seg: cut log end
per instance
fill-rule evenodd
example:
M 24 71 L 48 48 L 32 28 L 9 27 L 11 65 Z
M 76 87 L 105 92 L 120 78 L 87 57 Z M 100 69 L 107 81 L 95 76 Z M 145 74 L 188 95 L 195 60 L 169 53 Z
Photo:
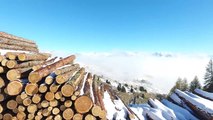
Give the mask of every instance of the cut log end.
M 87 116 L 86 114 L 85 120 L 96 120 L 96 119 L 93 115 L 89 114 Z
M 18 120 L 25 120 L 26 119 L 26 115 L 23 111 L 19 111 L 21 112 L 18 112 L 17 116 Z
M 4 113 L 3 120 L 12 120 L 12 116 L 13 117 L 11 114 L 7 113 L 5 115 Z
M 63 118 L 67 120 L 73 119 L 72 118 L 74 114 L 73 110 L 71 108 L 67 108 L 64 112 L 63 110 Z
M 86 113 L 92 108 L 93 105 L 93 103 L 91 99 L 92 98 L 90 98 L 87 96 L 79 96 L 81 97 L 77 98 L 74 104 L 75 108 L 78 113 L 83 113 L 81 114 Z
M 15 67 L 17 64 L 18 63 L 14 60 L 9 60 L 6 64 L 7 67 L 11 69 Z
M 100 106 L 94 105 L 91 112 L 92 112 L 93 115 L 97 117 L 100 116 L 101 111 L 102 111 Z
M 50 92 L 47 92 L 45 95 L 45 99 L 49 101 L 55 100 L 54 99 L 54 93 Z
M 15 100 L 11 100 L 7 102 L 7 108 L 11 110 L 15 109 L 15 107 L 16 109 L 18 104 Z
M 66 97 L 71 97 L 72 96 L 74 91 L 74 87 L 71 85 L 68 84 L 64 85 L 61 89 L 62 95 Z
M 37 105 L 33 104 L 32 104 L 27 107 L 27 111 L 30 113 L 35 113 L 37 110 Z
M 77 114 L 79 113 L 75 114 L 73 117 L 73 120 L 83 120 L 83 115 L 81 114 Z
M 56 82 L 59 84 L 61 84 L 65 82 L 65 78 L 61 75 L 58 75 L 56 78 Z
M 8 79 L 8 80 L 13 81 L 19 79 L 21 76 L 19 72 L 15 69 L 11 69 L 13 70 L 9 70 L 6 75 Z
M 23 86 L 21 82 L 17 81 L 13 81 L 9 83 L 7 87 L 8 94 L 12 96 L 17 95 L 22 91 Z
M 37 93 L 38 91 L 38 85 L 33 83 L 30 83 L 26 85 L 25 90 L 26 94 L 31 96 Z
M 38 73 L 34 72 L 33 72 L 29 74 L 28 79 L 31 83 L 37 83 L 38 81 L 42 79 Z
M 21 61 L 25 61 L 26 60 L 26 56 L 23 52 L 23 54 L 19 54 L 18 57 L 19 60 Z
M 5 85 L 5 84 L 4 80 L 0 77 L 0 88 L 4 87 Z

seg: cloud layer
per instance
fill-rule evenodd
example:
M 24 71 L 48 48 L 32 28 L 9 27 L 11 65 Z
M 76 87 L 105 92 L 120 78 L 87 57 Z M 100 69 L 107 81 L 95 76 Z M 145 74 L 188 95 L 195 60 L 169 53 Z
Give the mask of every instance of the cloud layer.
M 81 65 L 85 67 L 90 71 L 97 74 L 106 76 L 115 80 L 118 80 L 122 82 L 127 82 L 138 79 L 143 79 L 147 80 L 152 83 L 154 87 L 164 92 L 164 93 L 168 93 L 171 88 L 175 83 L 178 77 L 187 78 L 189 83 L 196 75 L 203 84 L 203 79 L 205 72 L 205 68 L 210 58 L 208 55 L 200 55 L 196 54 L 192 55 L 186 54 L 167 54 L 157 53 L 133 52 L 98 52 L 100 53 L 91 52 L 89 53 L 80 53 L 76 54 L 77 56 L 76 62 L 80 63 Z M 67 55 L 68 54 L 63 53 L 63 55 Z

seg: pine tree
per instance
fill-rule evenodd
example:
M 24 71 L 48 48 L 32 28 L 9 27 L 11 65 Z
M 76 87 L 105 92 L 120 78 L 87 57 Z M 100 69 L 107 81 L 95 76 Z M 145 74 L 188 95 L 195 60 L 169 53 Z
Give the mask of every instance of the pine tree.
M 209 92 L 213 92 L 213 65 L 212 58 L 209 62 L 209 63 L 206 68 L 206 71 L 204 79 L 205 79 L 204 88 L 204 90 Z
M 196 88 L 201 89 L 201 85 L 199 81 L 197 76 L 195 76 L 195 78 L 191 81 L 189 91 L 193 92 Z
M 174 86 L 170 91 L 170 94 L 174 92 L 175 89 L 180 89 L 178 90 L 184 91 L 188 90 L 188 85 L 187 80 L 185 77 L 184 79 L 178 78 Z

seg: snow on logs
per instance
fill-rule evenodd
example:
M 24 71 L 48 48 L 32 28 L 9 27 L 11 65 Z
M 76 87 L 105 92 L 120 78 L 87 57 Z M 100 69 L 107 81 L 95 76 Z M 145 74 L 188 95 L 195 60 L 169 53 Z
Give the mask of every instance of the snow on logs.
M 0 32 L 0 49 L 8 49 L 1 52 L 4 53 L 0 55 L 0 119 L 6 120 L 15 119 L 23 120 L 28 119 L 33 119 L 38 120 L 42 119 L 57 120 L 67 119 L 80 120 L 92 120 L 101 119 L 103 120 L 112 118 L 117 119 L 131 118 L 137 119 L 136 115 L 120 99 L 104 84 L 99 81 L 99 77 L 91 73 L 87 73 L 85 69 L 81 68 L 79 64 L 74 64 L 75 55 L 71 55 L 65 58 L 56 61 L 57 57 L 51 58 L 51 54 L 47 53 L 40 53 L 37 48 L 37 45 L 32 41 L 27 40 L 23 38 L 17 37 L 6 33 Z M 105 101 L 106 98 L 113 102 L 113 106 L 109 106 Z M 114 116 L 108 117 L 112 109 L 116 109 Z M 109 98 L 108 99 L 105 93 L 108 93 Z M 122 113 L 122 115 L 118 114 Z

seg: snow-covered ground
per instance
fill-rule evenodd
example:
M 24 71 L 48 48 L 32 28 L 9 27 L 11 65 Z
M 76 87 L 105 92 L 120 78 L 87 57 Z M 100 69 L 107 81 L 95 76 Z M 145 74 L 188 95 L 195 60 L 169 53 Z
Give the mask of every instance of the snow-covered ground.
M 197 95 L 186 91 L 184 92 L 179 90 L 175 90 L 175 93 L 171 94 L 170 99 L 171 101 L 164 99 L 161 102 L 155 99 L 149 99 L 148 104 L 134 105 L 130 105 L 130 107 L 142 120 L 145 119 L 150 118 L 156 120 L 197 120 L 201 119 L 201 120 L 205 119 L 209 120 L 213 119 L 213 101 L 209 100 Z M 197 89 L 195 90 L 200 92 L 198 93 L 205 93 L 205 97 L 209 97 L 213 94 L 200 90 L 201 89 Z

